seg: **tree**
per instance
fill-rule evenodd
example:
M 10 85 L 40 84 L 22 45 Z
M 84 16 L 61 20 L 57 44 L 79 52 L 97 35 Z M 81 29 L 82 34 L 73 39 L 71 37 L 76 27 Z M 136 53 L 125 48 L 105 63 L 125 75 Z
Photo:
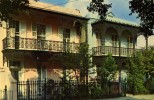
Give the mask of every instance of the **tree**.
M 145 70 L 145 74 L 146 78 L 145 83 L 146 87 L 149 91 L 153 89 L 151 88 L 152 86 L 152 79 L 154 76 L 154 47 L 149 47 L 149 49 L 145 49 L 142 53 L 143 53 L 143 61 Z M 153 90 L 154 92 L 154 87 Z
M 92 0 L 90 3 L 90 4 L 87 8 L 89 12 L 94 12 L 92 13 L 97 12 L 98 14 L 99 16 L 100 14 L 100 19 L 104 20 L 106 17 L 108 10 L 111 6 L 111 4 L 106 4 L 105 5 L 104 0 Z
M 11 15 L 16 15 L 21 11 L 26 11 L 28 8 L 29 4 L 29 0 L 0 0 L 0 18 L 1 20 L 5 20 L 6 22 L 6 20 L 11 18 Z
M 64 52 L 62 55 L 57 57 L 56 59 L 61 63 L 63 68 L 65 69 L 63 70 L 69 69 L 73 70 L 76 75 L 77 82 L 79 81 L 78 79 L 79 77 L 77 75 L 77 71 L 81 72 L 80 73 L 80 80 L 86 82 L 87 84 L 88 78 L 88 70 L 92 65 L 90 52 L 89 54 L 89 47 L 87 43 L 81 43 L 78 49 L 79 52 L 75 53 L 69 51 L 69 50 Z M 71 81 L 72 77 L 67 75 L 66 75 L 66 77 L 68 77 Z M 81 79 L 84 78 L 83 80 Z
M 114 81 L 116 72 L 117 72 L 117 68 L 118 70 L 117 65 L 115 59 L 113 58 L 111 54 L 107 54 L 109 55 L 104 59 L 106 60 L 98 62 L 101 64 L 99 64 L 98 73 L 101 78 L 101 83 L 102 89 L 107 89 L 108 83 L 109 82 Z
M 78 90 L 76 90 L 80 92 L 79 96 L 80 94 L 80 97 L 85 99 L 88 98 L 88 76 L 89 72 L 88 72 L 90 67 L 92 67 L 91 56 L 89 52 L 89 45 L 86 43 L 81 43 L 78 49 L 79 51 L 80 52 L 75 53 L 68 51 L 64 52 L 61 57 L 60 55 L 58 59 L 62 65 L 64 74 L 63 78 L 66 82 L 67 81 L 66 78 L 68 77 L 69 79 L 73 78 L 68 74 L 72 74 L 70 73 L 66 74 L 66 69 L 70 69 L 74 71 L 75 74 L 78 74 L 75 72 L 79 71 L 80 72 L 80 76 L 79 77 L 76 75 L 77 84 L 78 86 Z M 80 77 L 80 82 L 85 83 L 83 84 L 79 84 L 79 79 Z
M 134 54 L 132 57 L 128 58 L 127 62 L 128 74 L 128 80 L 127 78 L 128 86 L 128 91 L 134 94 L 142 93 L 146 92 L 146 90 L 144 86 L 144 79 L 145 71 L 143 61 L 143 56 L 141 52 L 136 52 L 134 57 Z
M 140 32 L 143 33 L 144 37 L 145 35 L 146 43 L 146 50 L 148 47 L 148 37 L 154 34 L 153 31 L 154 27 L 153 23 L 154 25 L 154 19 L 153 21 L 154 17 L 154 11 L 153 13 L 154 8 L 154 4 L 153 0 L 132 0 L 129 2 L 130 4 L 129 8 L 131 9 L 131 12 L 130 16 L 132 13 L 136 13 L 138 16 L 136 17 L 140 18 L 141 23 L 141 27 Z

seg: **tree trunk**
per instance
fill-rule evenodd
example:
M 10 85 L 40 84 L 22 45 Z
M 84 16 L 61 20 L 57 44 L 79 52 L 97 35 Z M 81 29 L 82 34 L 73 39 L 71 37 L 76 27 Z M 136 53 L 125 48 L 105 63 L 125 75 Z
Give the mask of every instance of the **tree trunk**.
M 145 35 L 146 45 L 146 49 L 148 49 L 148 36 L 149 38 L 148 34 L 146 37 Z

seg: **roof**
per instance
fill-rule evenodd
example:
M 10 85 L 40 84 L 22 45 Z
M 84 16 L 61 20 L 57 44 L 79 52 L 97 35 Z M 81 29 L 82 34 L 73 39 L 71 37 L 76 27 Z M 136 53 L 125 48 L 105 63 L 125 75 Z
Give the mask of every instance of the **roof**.
M 56 13 L 67 15 L 74 16 L 74 17 L 78 17 L 88 19 L 84 17 L 83 17 L 79 11 L 74 9 L 70 9 L 65 7 L 58 6 L 51 4 L 49 4 L 37 1 L 36 3 L 34 0 L 30 0 L 29 3 L 30 1 L 29 7 L 42 10 L 49 11 Z
M 126 20 L 115 17 L 111 16 L 108 16 L 106 19 L 106 21 L 111 22 L 122 24 L 132 26 L 139 27 L 139 23 L 138 25 L 137 23 Z
M 134 22 L 133 22 L 119 18 L 116 17 L 112 15 L 108 15 L 106 19 L 104 20 L 108 22 L 116 23 L 120 24 L 125 25 L 136 27 L 139 27 L 140 25 Z M 96 21 L 92 24 L 95 24 L 101 21 L 102 20 L 97 20 L 99 21 Z

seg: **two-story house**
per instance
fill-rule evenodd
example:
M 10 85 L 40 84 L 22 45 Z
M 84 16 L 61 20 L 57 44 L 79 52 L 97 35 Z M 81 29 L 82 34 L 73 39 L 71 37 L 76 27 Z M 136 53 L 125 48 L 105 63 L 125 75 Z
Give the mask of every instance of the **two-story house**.
M 0 49 L 3 52 L 0 52 L 0 61 L 1 59 L 0 66 L 3 68 L 7 67 L 9 68 L 14 79 L 18 80 L 37 79 L 44 79 L 46 78 L 55 80 L 59 80 L 62 75 L 62 65 L 56 60 L 53 59 L 57 57 L 57 56 L 61 54 L 67 50 L 71 51 L 73 53 L 77 53 L 78 51 L 78 47 L 81 45 L 79 44 L 87 41 L 86 35 L 87 37 L 86 27 L 88 19 L 81 16 L 80 12 L 77 10 L 68 9 L 64 7 L 57 6 L 40 2 L 32 2 L 31 4 L 30 2 L 29 12 L 25 14 L 26 13 L 20 13 L 20 14 L 16 16 L 12 16 L 13 19 L 8 21 L 9 22 L 2 22 L 2 27 L 0 27 L 1 32 L 0 43 L 1 44 Z
M 99 20 L 92 23 L 92 35 L 90 36 L 88 36 L 88 44 L 89 42 L 91 49 L 92 47 L 93 62 L 98 68 L 99 66 L 100 65 L 96 62 L 100 61 L 103 62 L 106 56 L 110 53 L 112 54 L 112 55 L 115 59 L 118 65 L 119 70 L 117 73 L 116 77 L 116 81 L 122 80 L 126 78 L 127 74 L 125 73 L 127 72 L 126 67 L 126 61 L 127 57 L 130 57 L 133 53 L 133 52 L 137 50 L 135 47 L 136 45 L 137 35 L 139 31 L 139 25 L 135 23 L 125 20 L 118 18 L 117 18 L 111 14 L 112 15 L 109 15 L 105 21 L 101 21 Z

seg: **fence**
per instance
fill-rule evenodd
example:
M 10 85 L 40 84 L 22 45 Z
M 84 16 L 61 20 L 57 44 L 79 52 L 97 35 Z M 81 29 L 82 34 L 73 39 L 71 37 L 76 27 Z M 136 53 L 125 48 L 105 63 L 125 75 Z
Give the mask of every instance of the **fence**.
M 0 90 L 0 100 L 13 100 L 13 91 L 9 91 L 8 92 L 7 87 L 6 85 L 4 90 Z
M 75 81 L 69 81 L 65 82 L 61 81 L 45 80 L 41 81 L 42 80 L 38 80 L 36 81 L 23 81 L 17 82 L 17 100 L 78 100 L 82 98 L 86 99 L 91 98 L 98 98 L 96 97 L 90 96 L 92 95 L 97 96 L 93 94 L 95 93 L 89 93 L 92 92 L 96 92 L 97 94 L 96 88 L 100 86 L 100 83 L 94 82 L 89 82 L 87 86 L 85 83 L 79 83 Z M 100 95 L 104 97 L 117 96 L 119 96 L 118 87 L 118 82 L 112 82 L 108 85 L 109 91 L 105 91 L 104 89 L 104 93 L 103 95 L 101 91 L 100 94 Z M 94 91 L 90 89 L 93 89 L 90 87 L 94 87 Z M 122 88 L 122 90 L 123 92 L 125 88 Z M 125 86 L 124 83 L 123 85 Z
M 119 92 L 118 89 L 119 83 L 117 82 L 109 82 L 109 84 L 107 86 L 107 90 L 105 90 L 101 89 L 101 83 L 97 82 L 90 82 L 87 84 L 81 82 L 71 81 L 62 81 L 44 80 L 37 80 L 35 81 L 18 81 L 14 87 L 15 87 L 15 91 L 8 91 L 6 85 L 4 90 L 0 90 L 0 100 L 78 100 L 83 99 L 81 100 L 93 99 L 104 98 L 108 97 L 119 96 Z M 121 87 L 121 93 L 124 97 L 126 94 L 126 83 L 124 82 L 122 82 Z M 17 89 L 17 93 L 16 95 L 16 91 Z
M 27 81 L 17 82 L 17 100 L 63 100 L 65 99 L 70 100 L 79 98 L 78 93 L 79 95 L 78 88 L 79 90 L 78 86 L 80 86 L 76 83 L 78 82 L 69 82 L 55 81 L 51 80 L 45 81 L 47 80 L 41 81 L 39 80 L 35 81 Z

